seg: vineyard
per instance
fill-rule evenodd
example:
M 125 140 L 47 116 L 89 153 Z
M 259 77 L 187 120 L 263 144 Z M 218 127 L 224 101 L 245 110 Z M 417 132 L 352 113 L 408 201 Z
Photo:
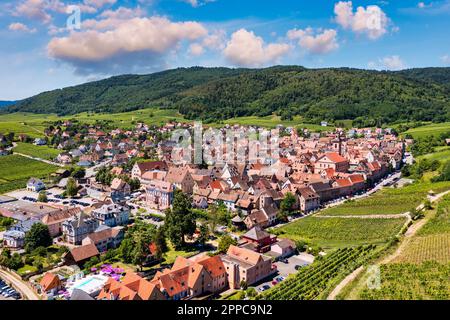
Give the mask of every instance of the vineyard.
M 15 148 L 12 150 L 15 152 L 43 159 L 49 160 L 53 160 L 61 153 L 59 150 L 46 146 L 37 146 L 33 144 L 27 143 L 21 143 L 19 142 Z
M 309 266 L 302 269 L 297 273 L 278 285 L 272 288 L 257 298 L 268 300 L 311 300 L 319 298 L 321 294 L 343 276 L 345 276 L 367 261 L 376 247 L 375 245 L 368 245 L 355 248 L 343 248 L 335 251 Z
M 437 193 L 450 189 L 450 182 L 439 182 L 437 183 L 426 183 L 414 184 L 399 188 L 386 188 L 370 197 L 358 200 L 348 201 L 342 205 L 326 209 L 321 212 L 320 215 L 330 215 L 334 216 L 349 215 L 367 215 L 390 214 L 400 214 L 408 211 L 418 206 L 425 198 L 429 190 L 433 190 Z
M 450 233 L 450 195 L 446 195 L 439 203 L 436 210 L 436 215 L 429 220 L 421 229 L 418 234 L 420 236 L 446 233 Z
M 372 300 L 422 300 L 426 299 L 441 300 L 446 300 L 450 299 L 450 264 L 442 264 L 432 261 L 428 261 L 419 265 L 406 263 L 385 264 L 380 266 L 381 276 L 381 288 L 374 290 L 366 288 L 359 294 L 359 299 Z
M 46 178 L 51 173 L 55 171 L 57 167 L 35 160 L 34 160 L 17 155 L 10 155 L 6 156 L 0 157 L 0 194 L 13 190 L 21 188 L 25 188 L 27 180 L 31 177 L 42 178 Z
M 395 261 L 398 262 L 405 262 L 419 264 L 425 261 L 435 261 L 443 263 L 450 263 L 450 234 L 448 233 L 446 234 L 441 234 L 419 237 L 415 238 Z
M 320 218 L 312 216 L 302 219 L 286 225 L 276 230 L 276 233 L 285 237 L 290 238 L 295 241 L 300 240 L 312 241 L 316 244 L 325 248 L 347 247 L 353 245 L 360 245 L 374 243 L 382 243 L 387 241 L 398 233 L 403 225 L 405 224 L 406 218 L 386 219 L 379 218 L 375 219 L 343 218 Z

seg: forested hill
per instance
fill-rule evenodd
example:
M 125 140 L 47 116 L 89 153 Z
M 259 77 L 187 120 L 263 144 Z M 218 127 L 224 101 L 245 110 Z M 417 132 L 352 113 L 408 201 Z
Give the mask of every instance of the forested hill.
M 213 120 L 252 115 L 263 116 L 276 113 L 286 118 L 299 114 L 311 121 L 347 119 L 368 119 L 377 123 L 387 123 L 399 120 L 421 120 L 450 121 L 450 68 L 436 68 L 414 69 L 397 72 L 382 72 L 342 68 L 338 69 L 310 69 L 294 66 L 278 66 L 264 69 L 203 68 L 199 67 L 174 69 L 149 75 L 125 75 L 63 89 L 42 93 L 6 108 L 7 112 L 21 111 L 39 113 L 56 113 L 62 115 L 72 114 L 85 111 L 106 112 L 120 112 L 150 107 L 175 108 L 189 119 Z

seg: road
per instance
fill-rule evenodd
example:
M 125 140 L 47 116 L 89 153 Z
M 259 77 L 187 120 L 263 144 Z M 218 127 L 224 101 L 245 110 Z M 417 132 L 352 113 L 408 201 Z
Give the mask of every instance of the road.
M 88 178 L 95 176 L 96 172 L 96 170 L 100 168 L 101 167 L 108 165 L 113 160 L 109 159 L 107 160 L 102 162 L 94 166 L 87 168 L 86 171 L 85 177 Z
M 22 280 L 17 278 L 16 276 L 5 270 L 1 269 L 0 270 L 0 277 L 3 278 L 6 282 L 11 283 L 14 288 L 21 293 L 21 294 L 24 299 L 31 300 L 40 300 L 40 297 L 31 289 L 27 283 Z

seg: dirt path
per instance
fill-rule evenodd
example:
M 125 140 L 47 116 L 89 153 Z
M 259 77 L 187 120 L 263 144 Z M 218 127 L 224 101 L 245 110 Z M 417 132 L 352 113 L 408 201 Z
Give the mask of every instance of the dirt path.
M 12 153 L 16 155 L 17 155 L 38 161 L 43 162 L 47 164 L 53 165 L 55 166 L 64 167 L 64 165 L 59 163 L 54 162 L 47 160 L 36 157 L 30 156 L 25 154 L 14 152 Z
M 22 280 L 17 278 L 16 276 L 5 270 L 1 269 L 0 270 L 0 277 L 4 279 L 6 282 L 11 283 L 13 287 L 21 293 L 24 299 L 31 300 L 40 300 L 39 296 L 29 287 L 27 283 Z
M 353 281 L 363 270 L 364 268 L 365 267 L 361 266 L 355 270 L 340 282 L 329 295 L 327 298 L 327 300 L 335 300 L 336 297 L 346 285 Z

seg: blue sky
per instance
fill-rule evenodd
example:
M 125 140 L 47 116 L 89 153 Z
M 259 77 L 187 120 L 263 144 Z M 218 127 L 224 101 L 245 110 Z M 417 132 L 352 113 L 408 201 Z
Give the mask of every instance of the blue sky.
M 397 70 L 411 67 L 450 66 L 450 0 L 422 1 L 415 0 L 355 1 L 321 0 L 91 0 L 70 1 L 66 0 L 7 0 L 0 3 L 0 100 L 21 99 L 45 91 L 125 73 L 148 73 L 171 68 L 193 66 L 263 67 L 278 64 L 294 64 L 313 68 L 324 67 L 348 67 Z M 80 13 L 80 24 L 70 29 L 66 26 L 68 17 L 77 17 L 78 9 Z

